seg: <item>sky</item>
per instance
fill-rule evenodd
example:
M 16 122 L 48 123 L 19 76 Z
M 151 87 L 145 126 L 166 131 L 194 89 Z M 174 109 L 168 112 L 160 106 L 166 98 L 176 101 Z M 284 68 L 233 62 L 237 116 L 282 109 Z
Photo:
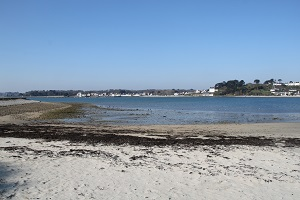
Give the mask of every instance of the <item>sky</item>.
M 257 79 L 264 81 L 270 79 L 281 79 L 285 82 L 292 81 L 300 81 L 300 0 L 294 0 L 174 0 L 16 0 L 0 0 L 0 92 L 14 91 L 21 92 L 33 90 L 48 90 L 52 89 L 63 90 L 148 89 L 206 89 L 219 82 L 237 79 L 243 80 L 247 83 Z

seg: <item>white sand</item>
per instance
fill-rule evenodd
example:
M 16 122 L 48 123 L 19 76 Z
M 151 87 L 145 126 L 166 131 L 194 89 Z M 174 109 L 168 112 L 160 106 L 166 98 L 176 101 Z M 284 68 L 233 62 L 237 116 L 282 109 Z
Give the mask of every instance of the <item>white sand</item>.
M 300 198 L 300 148 L 238 146 L 219 146 L 213 147 L 209 146 L 187 147 L 144 147 L 123 145 L 119 146 L 72 144 L 68 142 L 48 142 L 41 140 L 34 140 L 11 138 L 0 138 L 0 189 L 3 200 L 8 198 L 15 199 L 296 199 Z M 87 153 L 76 151 L 70 149 L 84 149 Z M 14 150 L 5 149 L 5 147 L 19 147 Z M 97 151 L 92 153 L 87 150 Z

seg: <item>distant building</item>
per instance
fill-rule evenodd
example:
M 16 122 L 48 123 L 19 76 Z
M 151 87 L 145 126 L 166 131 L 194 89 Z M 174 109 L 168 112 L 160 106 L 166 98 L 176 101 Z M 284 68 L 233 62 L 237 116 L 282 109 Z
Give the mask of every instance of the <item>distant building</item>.
M 202 96 L 214 96 L 214 93 L 218 91 L 219 90 L 213 87 L 211 87 L 207 90 L 203 90 L 202 92 Z
M 293 81 L 290 82 L 285 84 L 285 85 L 290 86 L 300 86 L 300 82 L 291 82 Z
M 208 92 L 213 94 L 214 93 L 218 91 L 219 90 L 213 87 L 210 87 Z

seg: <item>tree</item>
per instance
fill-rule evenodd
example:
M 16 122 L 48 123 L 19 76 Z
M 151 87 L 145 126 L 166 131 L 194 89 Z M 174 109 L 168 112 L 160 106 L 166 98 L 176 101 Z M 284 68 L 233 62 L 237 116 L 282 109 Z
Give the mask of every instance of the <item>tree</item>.
M 266 84 L 272 84 L 276 81 L 273 79 L 269 79 L 271 80 L 267 80 L 263 83 Z
M 239 95 L 243 94 L 245 90 L 245 82 L 246 81 L 242 80 L 240 82 L 239 80 L 238 87 L 239 91 Z
M 235 94 L 235 93 L 237 90 L 239 82 L 238 80 L 229 80 L 231 81 L 227 81 L 226 85 L 227 89 L 226 90 L 228 91 L 225 91 L 229 94 Z
M 255 79 L 254 82 L 255 84 L 259 84 L 260 82 L 260 80 L 259 79 Z
M 254 82 L 256 85 L 256 90 L 258 90 L 258 85 L 260 82 L 260 80 L 259 79 L 255 79 Z
M 216 84 L 215 83 L 215 88 L 218 89 L 223 87 L 226 86 L 226 82 L 224 81 Z
M 282 81 L 282 79 L 278 79 L 278 82 L 281 83 Z
M 245 85 L 245 81 L 243 80 L 242 79 L 239 83 L 239 87 L 243 87 Z

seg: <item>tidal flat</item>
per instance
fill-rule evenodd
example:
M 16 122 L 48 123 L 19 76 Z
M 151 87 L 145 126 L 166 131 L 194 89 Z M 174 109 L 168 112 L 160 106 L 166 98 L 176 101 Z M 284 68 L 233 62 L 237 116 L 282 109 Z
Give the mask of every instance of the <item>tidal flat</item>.
M 0 197 L 4 199 L 16 199 L 33 198 L 48 199 L 52 198 L 61 199 L 176 199 L 298 199 L 300 183 L 300 123 L 253 123 L 241 124 L 231 123 L 175 125 L 114 125 L 96 122 L 88 123 L 65 123 L 59 119 L 61 115 L 55 113 L 67 113 L 67 117 L 79 117 L 84 114 L 85 105 L 78 105 L 74 106 L 58 103 L 49 103 L 36 102 L 31 104 L 17 105 L 12 105 L 8 108 L 0 106 L 0 160 Z M 52 117 L 40 119 L 44 114 Z

